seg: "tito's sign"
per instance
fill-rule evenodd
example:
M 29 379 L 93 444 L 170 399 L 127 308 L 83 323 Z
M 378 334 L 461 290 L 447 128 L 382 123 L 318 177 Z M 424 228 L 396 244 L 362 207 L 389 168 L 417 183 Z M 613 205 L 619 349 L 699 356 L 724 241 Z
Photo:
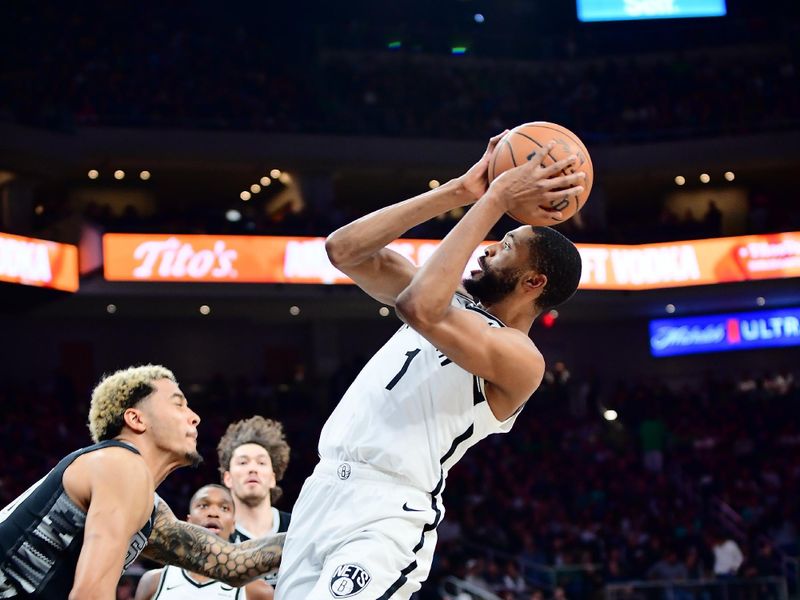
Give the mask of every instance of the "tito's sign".
M 119 281 L 166 281 L 346 284 L 353 283 L 327 260 L 322 237 L 259 237 L 241 236 L 108 234 L 103 237 L 105 279 Z M 800 277 L 800 233 L 778 234 L 631 246 L 613 245 L 577 244 L 583 260 L 580 288 L 602 290 L 632 290 L 676 287 L 761 279 Z M 426 261 L 439 244 L 438 240 L 399 239 L 389 246 L 418 265 Z M 477 256 L 484 251 L 485 244 L 477 249 L 466 270 L 477 268 Z

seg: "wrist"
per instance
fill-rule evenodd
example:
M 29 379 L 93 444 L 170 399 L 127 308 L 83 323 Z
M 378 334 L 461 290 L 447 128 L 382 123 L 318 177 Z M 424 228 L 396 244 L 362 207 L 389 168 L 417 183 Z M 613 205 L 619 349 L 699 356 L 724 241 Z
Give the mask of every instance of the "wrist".
M 477 200 L 481 204 L 490 206 L 501 214 L 507 212 L 509 208 L 504 198 L 504 196 L 495 189 L 490 186 L 484 194 Z
M 448 187 L 459 201 L 459 206 L 464 206 L 473 204 L 479 199 L 480 195 L 475 193 L 467 183 L 466 177 L 463 175 L 447 181 L 442 187 Z

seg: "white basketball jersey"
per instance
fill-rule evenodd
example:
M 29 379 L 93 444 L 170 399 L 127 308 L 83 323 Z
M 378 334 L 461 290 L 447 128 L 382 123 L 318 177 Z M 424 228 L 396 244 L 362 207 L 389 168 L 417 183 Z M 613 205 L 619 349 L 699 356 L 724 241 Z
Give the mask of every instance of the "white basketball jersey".
M 165 566 L 162 571 L 157 590 L 152 600 L 216 600 L 231 599 L 246 600 L 245 589 L 233 587 L 215 580 L 211 580 L 201 583 L 195 581 L 189 573 L 180 568 L 172 566 Z
M 496 419 L 486 401 L 483 380 L 453 363 L 421 335 L 404 324 L 372 358 L 355 379 L 324 426 L 320 437 L 319 452 L 323 459 L 366 463 L 424 490 L 438 494 L 441 490 L 449 468 L 463 456 L 467 449 L 492 433 L 504 433 L 510 430 L 518 413 L 503 422 Z M 479 314 L 485 319 L 487 327 L 504 327 L 502 323 L 463 294 L 455 294 L 452 305 Z

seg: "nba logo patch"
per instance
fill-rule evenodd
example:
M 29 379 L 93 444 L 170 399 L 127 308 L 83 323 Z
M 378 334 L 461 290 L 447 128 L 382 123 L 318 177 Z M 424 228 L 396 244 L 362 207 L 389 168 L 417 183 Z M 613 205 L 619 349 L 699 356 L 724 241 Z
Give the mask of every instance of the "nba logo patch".
M 366 587 L 372 578 L 367 571 L 359 565 L 355 564 L 344 564 L 335 569 L 330 582 L 330 591 L 334 598 L 347 598 L 356 595 Z

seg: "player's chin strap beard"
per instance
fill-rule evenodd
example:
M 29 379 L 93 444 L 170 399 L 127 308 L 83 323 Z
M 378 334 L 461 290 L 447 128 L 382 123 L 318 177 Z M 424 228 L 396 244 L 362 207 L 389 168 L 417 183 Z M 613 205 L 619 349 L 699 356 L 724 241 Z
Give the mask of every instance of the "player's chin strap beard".
M 195 468 L 199 467 L 204 461 L 203 457 L 197 452 L 187 452 L 185 457 L 188 462 L 190 467 Z

